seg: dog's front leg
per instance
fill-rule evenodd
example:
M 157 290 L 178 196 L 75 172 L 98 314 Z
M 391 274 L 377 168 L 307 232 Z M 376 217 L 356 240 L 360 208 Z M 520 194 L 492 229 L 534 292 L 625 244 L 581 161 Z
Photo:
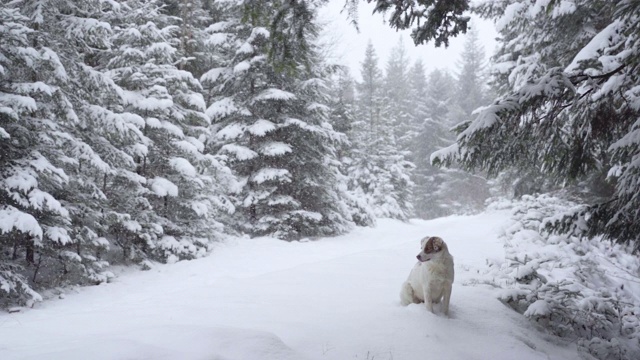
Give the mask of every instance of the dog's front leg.
M 450 283 L 445 285 L 443 297 L 443 310 L 444 314 L 448 316 L 449 314 L 449 306 L 452 289 L 452 284 Z
M 433 306 L 433 302 L 430 294 L 427 288 L 425 288 L 423 293 L 424 297 L 424 300 L 427 310 L 431 312 L 432 313 L 434 313 Z

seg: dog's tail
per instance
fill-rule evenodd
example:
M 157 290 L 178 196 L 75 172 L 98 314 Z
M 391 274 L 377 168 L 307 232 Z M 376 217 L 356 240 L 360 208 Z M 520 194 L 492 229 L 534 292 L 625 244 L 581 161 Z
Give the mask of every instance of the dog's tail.
M 406 306 L 407 306 L 412 303 L 414 303 L 415 296 L 414 295 L 414 291 L 409 282 L 404 282 L 401 289 L 400 296 L 401 305 Z

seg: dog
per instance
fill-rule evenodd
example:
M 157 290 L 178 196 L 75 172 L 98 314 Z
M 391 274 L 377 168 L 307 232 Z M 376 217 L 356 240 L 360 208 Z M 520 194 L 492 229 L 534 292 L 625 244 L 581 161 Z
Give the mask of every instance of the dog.
M 449 306 L 452 288 L 452 284 L 454 280 L 454 265 L 453 258 L 449 252 L 446 243 L 439 237 L 426 237 L 421 240 L 421 246 L 422 250 L 417 256 L 418 262 L 412 269 L 407 280 L 403 284 L 400 294 L 401 304 L 406 306 L 412 303 L 425 303 L 427 308 L 430 312 L 434 313 L 433 305 L 442 302 L 442 310 L 447 317 L 449 313 Z

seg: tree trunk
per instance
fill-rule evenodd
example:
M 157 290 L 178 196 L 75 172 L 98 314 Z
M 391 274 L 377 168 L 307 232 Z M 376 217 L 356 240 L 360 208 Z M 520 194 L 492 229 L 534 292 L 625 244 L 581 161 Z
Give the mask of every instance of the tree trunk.
M 28 263 L 33 264 L 35 263 L 34 253 L 34 243 L 32 239 L 28 239 L 25 245 L 26 249 L 26 253 L 25 258 Z

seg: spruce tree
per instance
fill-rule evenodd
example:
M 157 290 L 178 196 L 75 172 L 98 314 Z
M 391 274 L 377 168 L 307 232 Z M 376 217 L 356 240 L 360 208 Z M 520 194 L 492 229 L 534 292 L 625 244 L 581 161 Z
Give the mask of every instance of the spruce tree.
M 15 104 L 7 104 L 2 116 L 7 122 L 5 134 L 10 138 L 3 167 L 6 196 L 3 212 L 29 228 L 19 229 L 12 227 L 3 230 L 13 239 L 11 255 L 12 269 L 20 269 L 22 256 L 32 286 L 50 286 L 80 281 L 103 282 L 111 276 L 104 268 L 107 264 L 103 256 L 110 243 L 103 237 L 104 226 L 103 213 L 106 198 L 104 182 L 127 158 L 116 145 L 120 138 L 135 135 L 124 119 L 109 109 L 117 97 L 118 87 L 97 70 L 101 55 L 110 48 L 111 28 L 105 20 L 120 9 L 117 3 L 103 4 L 95 0 L 81 3 L 62 1 L 46 5 L 37 1 L 18 1 L 2 5 L 3 16 L 15 17 L 8 26 L 6 53 L 3 57 L 3 91 L 5 100 L 12 98 Z
M 454 79 L 449 74 L 439 70 L 434 70 L 429 76 L 428 83 L 422 62 L 417 61 L 411 69 L 411 98 L 415 106 L 413 113 L 413 121 L 417 126 L 417 133 L 413 140 L 412 147 L 412 160 L 416 166 L 411 178 L 415 182 L 414 193 L 414 201 L 416 216 L 423 218 L 431 218 L 451 214 L 446 205 L 438 195 L 440 187 L 445 180 L 442 175 L 443 171 L 432 166 L 430 160 L 430 154 L 434 151 L 453 142 L 452 135 L 448 130 L 447 123 L 450 105 L 453 101 L 454 94 L 453 89 Z
M 290 49 L 293 53 L 304 52 L 304 56 L 296 58 L 274 49 L 271 38 L 283 34 L 273 34 L 270 26 L 277 20 L 278 24 L 285 24 L 295 20 L 289 13 L 283 11 L 280 2 L 267 3 L 249 1 L 238 7 L 231 6 L 230 17 L 210 27 L 211 42 L 221 55 L 214 67 L 203 75 L 202 80 L 208 88 L 212 100 L 207 112 L 214 121 L 215 136 L 213 145 L 219 153 L 227 156 L 229 165 L 242 183 L 236 198 L 239 218 L 236 227 L 254 236 L 270 235 L 285 239 L 296 239 L 307 236 L 334 235 L 346 231 L 351 223 L 347 208 L 337 192 L 337 173 L 335 144 L 345 141 L 345 136 L 334 131 L 328 123 L 328 110 L 321 64 L 309 61 L 313 58 L 313 22 L 304 26 L 308 37 L 297 40 L 307 44 L 305 48 Z
M 522 171 L 534 169 L 559 186 L 578 185 L 588 182 L 602 184 L 605 178 L 615 187 L 609 193 L 586 188 L 591 197 L 585 198 L 586 205 L 555 224 L 554 229 L 581 235 L 602 234 L 618 241 L 634 241 L 637 248 L 639 231 L 637 209 L 640 205 L 637 194 L 639 144 L 637 140 L 638 124 L 637 88 L 638 84 L 637 70 L 640 48 L 637 38 L 640 4 L 630 1 L 586 1 L 537 3 L 507 1 L 486 4 L 479 9 L 486 15 L 497 19 L 503 40 L 497 58 L 501 72 L 501 96 L 462 129 L 455 146 L 438 154 L 440 161 L 458 160 L 468 169 L 482 169 L 494 175 L 506 169 Z
M 415 104 L 412 103 L 410 93 L 411 89 L 409 84 L 412 80 L 409 75 L 409 59 L 400 37 L 397 44 L 393 49 L 387 61 L 384 82 L 384 101 L 387 105 L 385 109 L 385 120 L 394 130 L 394 134 L 397 144 L 399 150 L 408 154 L 417 132 L 417 124 L 412 116 L 412 109 L 415 109 Z
M 382 72 L 378 66 L 378 61 L 373 45 L 369 41 L 361 70 L 362 82 L 357 85 L 357 115 L 358 119 L 354 124 L 354 140 L 364 145 L 354 152 L 353 163 L 348 171 L 351 178 L 351 187 L 361 197 L 366 198 L 377 217 L 389 217 L 403 219 L 407 219 L 412 212 L 411 195 L 411 189 L 413 184 L 410 179 L 410 172 L 414 165 L 405 159 L 405 154 L 398 149 L 389 104 L 385 101 Z
M 457 108 L 451 120 L 456 124 L 469 119 L 475 109 L 481 106 L 487 105 L 489 97 L 489 89 L 487 85 L 486 66 L 486 62 L 484 49 L 479 40 L 478 32 L 474 27 L 466 33 L 464 47 L 458 63 L 457 86 L 455 95 Z
M 125 202 L 135 209 L 132 218 L 119 227 L 119 237 L 126 256 L 136 259 L 150 257 L 164 261 L 174 261 L 178 259 L 200 257 L 207 253 L 209 244 L 220 236 L 221 225 L 215 218 L 220 208 L 229 208 L 214 176 L 216 170 L 224 171 L 224 167 L 217 158 L 205 152 L 205 143 L 209 135 L 209 117 L 204 114 L 205 106 L 200 83 L 188 72 L 178 67 L 188 62 L 181 50 L 180 28 L 173 17 L 163 15 L 155 1 L 141 3 L 133 1 L 131 10 L 120 20 L 115 44 L 118 50 L 108 63 L 109 74 L 123 89 L 124 110 L 136 115 L 137 125 L 143 134 L 143 142 L 135 148 L 132 155 L 137 176 L 130 177 L 129 189 L 137 188 Z
M 0 224 L 0 304 L 5 305 L 11 302 L 24 303 L 42 299 L 34 289 L 32 281 L 37 260 L 36 251 L 43 248 L 51 249 L 55 240 L 67 240 L 71 221 L 69 212 L 54 194 L 66 185 L 69 179 L 60 165 L 66 158 L 61 146 L 57 145 L 60 141 L 58 136 L 53 137 L 58 129 L 54 120 L 53 111 L 56 105 L 63 105 L 62 109 L 70 110 L 61 91 L 54 84 L 56 72 L 47 69 L 58 70 L 58 75 L 62 77 L 64 73 L 62 66 L 53 59 L 52 51 L 33 49 L 36 33 L 30 26 L 30 20 L 15 7 L 6 6 L 4 2 L 0 8 L 0 136 L 2 140 L 0 147 Z M 39 137 L 52 139 L 47 142 L 39 141 Z M 60 236 L 50 239 L 54 231 Z
M 331 109 L 330 119 L 331 124 L 335 130 L 345 134 L 350 141 L 341 144 L 337 149 L 338 160 L 340 164 L 342 182 L 345 182 L 346 190 L 344 196 L 350 210 L 351 216 L 356 225 L 363 226 L 371 226 L 375 224 L 375 216 L 372 209 L 366 199 L 362 197 L 361 189 L 357 189 L 348 185 L 354 183 L 350 177 L 349 172 L 355 158 L 357 158 L 359 150 L 364 146 L 356 128 L 356 102 L 355 81 L 351 76 L 347 68 L 340 68 L 334 75 L 332 79 L 331 94 L 332 96 L 329 105 Z

